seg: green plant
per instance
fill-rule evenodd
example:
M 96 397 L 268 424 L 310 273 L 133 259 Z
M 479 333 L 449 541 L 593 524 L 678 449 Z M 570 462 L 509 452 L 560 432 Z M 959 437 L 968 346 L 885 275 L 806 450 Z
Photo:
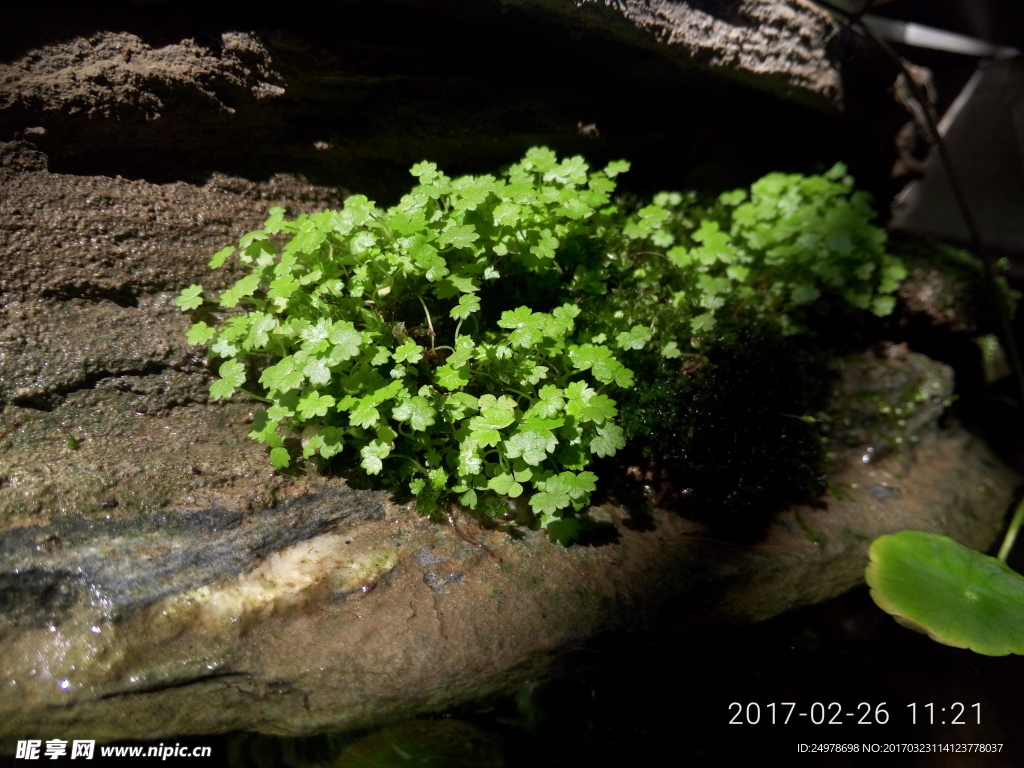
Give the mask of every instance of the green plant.
M 902 623 L 922 631 L 938 642 L 988 655 L 1024 654 L 1024 577 L 1009 568 L 1005 562 L 1024 519 L 1024 501 L 1017 509 L 998 556 L 994 558 L 964 546 L 947 537 L 928 532 L 907 530 L 880 537 L 872 543 L 866 577 L 875 603 Z
M 907 273 L 901 261 L 885 251 L 886 233 L 872 224 L 875 215 L 866 193 L 855 191 L 844 166 L 838 164 L 821 176 L 773 173 L 755 182 L 749 190 L 735 190 L 722 194 L 710 205 L 700 206 L 694 194 L 662 193 L 619 225 L 617 251 L 633 257 L 607 262 L 605 273 L 591 287 L 613 284 L 621 288 L 612 294 L 613 312 L 602 307 L 601 315 L 615 319 L 614 333 L 650 323 L 652 318 L 669 326 L 670 334 L 663 334 L 662 353 L 672 357 L 685 351 L 687 337 L 699 339 L 724 332 L 719 327 L 723 312 L 729 317 L 747 309 L 744 323 L 752 322 L 751 312 L 778 324 L 785 334 L 811 331 L 818 320 L 838 310 L 868 310 L 879 316 L 889 315 L 896 303 L 893 294 Z M 734 334 L 736 326 L 723 330 Z
M 719 324 L 720 316 L 747 306 L 788 333 L 807 329 L 811 305 L 837 302 L 885 315 L 903 269 L 883 248 L 884 234 L 870 224 L 872 211 L 840 166 L 820 177 L 772 174 L 747 191 L 729 192 L 702 210 L 694 197 L 668 192 L 636 211 L 611 202 L 615 176 L 629 168 L 622 160 L 593 173 L 579 156 L 559 161 L 552 151 L 539 147 L 500 175 L 450 178 L 426 161 L 411 169 L 419 183 L 395 206 L 382 211 L 360 194 L 347 198 L 343 209 L 285 219 L 284 208 L 272 208 L 263 227 L 213 256 L 212 269 L 235 258 L 248 273 L 220 295 L 216 305 L 226 316 L 193 324 L 187 339 L 222 361 L 210 395 L 216 401 L 241 391 L 269 405 L 255 420 L 250 436 L 268 445 L 274 466 L 286 468 L 298 457 L 328 460 L 345 451 L 359 453 L 361 468 L 371 475 L 386 473 L 386 461 L 428 514 L 454 503 L 492 515 L 507 511 L 505 499 L 523 498 L 553 539 L 568 540 L 578 531 L 570 512 L 584 509 L 597 485 L 592 460 L 613 455 L 626 444 L 616 401 L 635 385 L 625 355 L 655 350 L 668 359 L 694 353 Z M 197 310 L 207 301 L 199 284 L 183 289 L 176 302 L 183 311 Z

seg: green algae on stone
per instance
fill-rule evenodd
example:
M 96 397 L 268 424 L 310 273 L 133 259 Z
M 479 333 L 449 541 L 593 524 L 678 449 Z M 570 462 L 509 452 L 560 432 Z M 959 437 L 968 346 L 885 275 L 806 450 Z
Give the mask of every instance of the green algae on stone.
M 832 396 L 832 412 L 831 447 L 833 451 L 860 446 L 864 447 L 863 462 L 867 464 L 894 453 L 906 464 L 912 460 L 911 449 L 923 428 L 937 420 L 951 404 L 954 394 L 953 371 L 949 366 L 919 354 L 911 353 L 905 344 L 884 344 L 878 352 L 867 352 L 847 358 L 841 364 L 856 375 L 842 377 Z

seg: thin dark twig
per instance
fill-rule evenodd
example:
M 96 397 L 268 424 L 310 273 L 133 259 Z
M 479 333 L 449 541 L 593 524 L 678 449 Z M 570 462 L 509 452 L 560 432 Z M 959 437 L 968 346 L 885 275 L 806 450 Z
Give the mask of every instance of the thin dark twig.
M 497 557 L 491 549 L 481 542 L 477 541 L 460 530 L 456 522 L 455 512 L 457 508 L 455 504 L 452 504 L 447 515 L 447 520 L 458 536 L 464 541 L 474 546 L 482 549 L 493 558 L 497 559 Z
M 995 305 L 999 324 L 1005 347 L 1021 400 L 1024 405 L 1024 368 L 1013 331 L 1011 315 L 1000 289 L 996 263 L 984 245 L 977 224 L 967 200 L 965 192 L 954 167 L 946 145 L 940 133 L 925 96 L 900 57 L 887 42 L 879 37 L 859 18 L 825 0 L 815 1 L 854 24 L 900 69 L 911 95 L 917 103 L 930 139 L 935 145 L 969 237 L 971 249 L 984 265 L 986 274 Z

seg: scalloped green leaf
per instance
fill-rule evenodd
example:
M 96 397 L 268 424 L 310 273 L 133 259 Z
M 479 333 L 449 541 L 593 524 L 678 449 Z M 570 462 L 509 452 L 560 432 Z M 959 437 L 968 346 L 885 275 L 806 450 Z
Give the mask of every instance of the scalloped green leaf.
M 202 286 L 198 284 L 193 284 L 182 290 L 174 302 L 183 312 L 195 309 L 203 303 L 203 299 L 201 295 L 203 290 Z
M 216 333 L 216 329 L 207 325 L 204 321 L 200 321 L 191 327 L 187 335 L 187 340 L 190 345 L 199 345 L 206 344 Z
M 234 391 L 244 383 L 246 378 L 245 367 L 243 363 L 237 360 L 228 360 L 221 365 L 219 369 L 220 379 L 212 384 L 210 388 L 211 398 L 215 400 L 230 398 Z

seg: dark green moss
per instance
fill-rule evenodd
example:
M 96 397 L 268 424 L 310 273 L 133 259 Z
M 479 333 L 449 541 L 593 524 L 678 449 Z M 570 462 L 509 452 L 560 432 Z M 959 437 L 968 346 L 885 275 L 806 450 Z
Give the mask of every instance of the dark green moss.
M 715 534 L 743 540 L 759 536 L 776 513 L 793 503 L 811 501 L 826 489 L 821 470 L 825 455 L 821 424 L 814 419 L 826 402 L 828 378 L 823 353 L 808 350 L 807 340 L 783 336 L 770 325 L 738 326 L 728 342 L 709 342 L 702 358 L 664 359 L 642 354 L 629 361 L 640 384 L 620 403 L 622 423 L 631 441 L 627 463 L 639 468 L 632 473 L 655 502 L 706 524 Z

